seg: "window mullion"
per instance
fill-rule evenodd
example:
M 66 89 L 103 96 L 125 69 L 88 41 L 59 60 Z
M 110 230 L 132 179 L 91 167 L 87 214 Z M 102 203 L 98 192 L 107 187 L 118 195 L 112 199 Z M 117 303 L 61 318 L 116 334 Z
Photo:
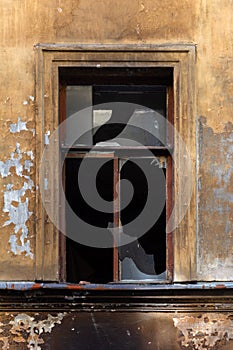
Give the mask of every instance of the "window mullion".
M 113 174 L 114 178 L 113 185 L 113 193 L 114 209 L 113 207 L 114 213 L 114 231 L 115 235 L 119 238 L 120 220 L 120 175 L 119 158 L 114 158 Z M 117 243 L 114 236 L 113 262 L 113 281 L 115 282 L 119 281 L 119 255 Z

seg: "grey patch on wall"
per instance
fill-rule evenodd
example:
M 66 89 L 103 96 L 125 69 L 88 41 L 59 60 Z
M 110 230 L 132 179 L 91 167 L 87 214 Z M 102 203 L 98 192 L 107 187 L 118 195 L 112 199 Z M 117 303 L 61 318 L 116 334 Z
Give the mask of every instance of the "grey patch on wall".
M 225 128 L 223 133 L 214 133 L 213 129 L 208 126 L 207 119 L 203 116 L 199 118 L 198 146 L 199 150 L 198 197 L 198 208 L 199 212 L 198 221 L 198 233 L 199 231 L 197 251 L 198 261 L 197 267 L 198 275 L 200 280 L 232 280 L 233 276 L 233 271 L 232 266 L 233 262 L 232 258 L 233 254 L 232 241 L 233 223 L 232 219 L 233 193 L 232 183 L 233 175 L 233 124 L 229 122 L 225 124 Z
M 174 325 L 178 328 L 181 333 L 180 339 L 181 345 L 181 349 L 185 349 L 190 348 L 197 350 L 206 349 L 215 349 L 218 343 L 226 344 L 228 341 L 233 340 L 233 314 L 214 314 L 206 314 L 191 316 L 177 317 L 173 318 Z

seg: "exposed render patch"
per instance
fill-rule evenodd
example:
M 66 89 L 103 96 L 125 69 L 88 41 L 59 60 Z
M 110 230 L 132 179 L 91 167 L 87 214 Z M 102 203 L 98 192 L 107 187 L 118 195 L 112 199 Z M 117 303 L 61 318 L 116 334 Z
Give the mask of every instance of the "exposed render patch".
M 0 173 L 3 178 L 11 175 L 12 168 L 14 169 L 17 176 L 25 179 L 23 186 L 19 189 L 14 189 L 14 184 L 8 184 L 4 193 L 4 205 L 3 212 L 8 213 L 9 219 L 5 222 L 3 226 L 14 225 L 14 233 L 10 235 L 9 241 L 12 253 L 16 255 L 24 253 L 32 259 L 33 257 L 30 246 L 30 241 L 28 238 L 28 230 L 26 223 L 32 214 L 29 210 L 29 201 L 27 197 L 25 198 L 26 191 L 33 189 L 34 184 L 29 175 L 25 175 L 24 172 L 30 173 L 30 169 L 34 164 L 30 161 L 34 159 L 33 151 L 24 152 L 29 159 L 22 160 L 23 154 L 20 148 L 20 144 L 17 142 L 15 151 L 11 153 L 10 158 L 4 162 L 0 161 Z M 19 120 L 18 123 L 14 125 L 14 130 L 18 130 Z M 25 130 L 23 123 L 23 127 L 21 124 L 21 130 Z
M 18 117 L 18 119 L 17 123 L 13 124 L 10 125 L 10 132 L 13 133 L 18 133 L 22 131 L 28 131 L 27 126 L 26 127 L 27 122 L 25 122 L 21 121 L 21 117 Z M 30 129 L 30 130 L 33 134 L 34 137 L 35 135 L 35 129 Z M 31 98 L 35 98 L 32 96 L 28 97 Z
M 35 96 L 29 95 L 27 100 L 25 100 L 23 101 L 23 105 L 25 105 L 25 106 L 29 104 L 30 102 L 34 102 L 35 98 L 33 97 Z
M 29 210 L 28 206 L 29 202 L 27 197 L 23 203 L 22 198 L 24 195 L 26 190 L 32 189 L 32 183 L 27 183 L 25 182 L 23 186 L 20 190 L 12 190 L 12 185 L 8 185 L 7 190 L 4 194 L 4 207 L 3 211 L 9 213 L 9 220 L 6 221 L 3 226 L 7 226 L 13 223 L 14 225 L 14 234 L 10 235 L 9 244 L 10 242 L 11 250 L 15 255 L 19 254 L 24 253 L 31 258 L 34 258 L 30 248 L 30 242 L 28 238 L 28 229 L 26 225 L 27 220 L 28 220 L 32 213 Z M 17 206 L 13 205 L 12 202 L 17 202 L 18 204 Z M 18 240 L 18 234 L 20 234 L 19 241 Z
M 16 147 L 15 151 L 10 154 L 10 159 L 8 159 L 4 162 L 0 161 L 0 173 L 2 177 L 3 178 L 8 176 L 12 173 L 10 171 L 12 167 L 14 167 L 16 172 L 16 175 L 22 177 L 23 167 L 21 163 L 22 156 L 22 152 L 20 150 L 20 144 L 18 143 L 16 143 Z
M 56 324 L 60 324 L 64 317 L 66 313 L 59 313 L 55 316 L 48 314 L 46 319 L 42 320 L 37 319 L 24 313 L 16 315 L 15 317 L 12 315 L 10 316 L 15 318 L 8 323 L 10 324 L 0 324 L 0 333 L 4 333 L 7 331 L 8 336 L 0 337 L 0 340 L 3 344 L 1 349 L 5 350 L 9 349 L 13 346 L 20 343 L 26 345 L 20 348 L 24 349 L 28 349 L 41 350 L 40 344 L 44 343 L 42 336 L 46 333 L 51 333 Z M 9 325 L 11 325 L 9 332 L 8 330 Z
M 50 131 L 48 131 L 46 132 L 44 137 L 45 137 L 44 143 L 46 144 L 44 145 L 49 145 L 49 141 Z
M 182 332 L 181 339 L 181 349 L 185 349 L 188 347 L 199 350 L 202 349 L 213 349 L 220 341 L 225 343 L 230 340 L 233 340 L 233 315 L 217 314 L 204 314 L 200 317 L 196 316 L 191 316 L 179 317 L 173 318 L 174 325 Z
M 232 219 L 233 201 L 233 189 L 232 185 L 233 175 L 233 125 L 230 121 L 225 126 L 225 131 L 222 133 L 215 133 L 209 126 L 205 117 L 200 117 L 199 136 L 198 140 L 199 148 L 199 176 L 198 180 L 199 190 L 199 217 L 198 221 L 199 229 L 199 238 L 197 247 L 198 265 L 198 270 L 199 279 L 218 280 L 231 279 L 233 278 L 233 271 L 232 267 L 233 261 L 233 248 L 232 241 L 233 223 Z M 215 239 L 212 239 L 208 232 L 214 232 Z
M 3 103 L 6 104 L 10 99 L 9 95 L 4 101 Z
M 22 122 L 20 117 L 18 117 L 18 120 L 16 124 L 11 124 L 10 127 L 10 132 L 14 133 L 19 132 L 25 130 L 27 131 L 28 130 L 26 126 L 27 122 Z

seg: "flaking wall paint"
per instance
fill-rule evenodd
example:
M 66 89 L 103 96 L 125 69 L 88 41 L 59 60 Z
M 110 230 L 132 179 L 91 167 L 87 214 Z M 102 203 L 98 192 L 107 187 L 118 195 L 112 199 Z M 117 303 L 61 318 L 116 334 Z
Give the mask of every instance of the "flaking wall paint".
M 19 143 L 22 156 L 23 176 L 17 176 L 17 168 L 12 167 L 9 175 L 1 177 L 0 194 L 0 226 L 1 243 L 0 254 L 0 280 L 34 280 L 35 214 L 35 195 L 36 189 L 34 160 L 29 156 L 35 154 L 36 105 L 35 90 L 35 54 L 34 45 L 38 43 L 121 43 L 128 44 L 195 43 L 197 47 L 197 72 L 196 76 L 197 96 L 197 105 L 198 179 L 198 186 L 197 279 L 202 280 L 233 280 L 233 256 L 232 251 L 233 241 L 232 166 L 233 76 L 233 2 L 228 0 L 199 0 L 194 2 L 189 0 L 169 1 L 147 0 L 143 1 L 109 0 L 62 0 L 1 0 L 0 33 L 0 74 L 1 78 L 0 93 L 1 144 L 0 153 L 0 160 L 5 164 Z M 26 250 L 25 244 L 30 245 L 30 254 L 13 248 L 9 241 L 14 229 L 14 223 L 9 223 L 9 212 L 3 210 L 5 196 L 10 187 L 19 192 L 24 186 L 25 176 L 29 176 L 31 187 L 27 189 L 20 199 L 22 203 L 27 203 L 27 214 L 25 222 L 28 233 L 23 245 Z M 17 245 L 20 245 L 20 232 L 17 236 Z M 20 203 L 13 201 L 12 205 L 17 207 Z

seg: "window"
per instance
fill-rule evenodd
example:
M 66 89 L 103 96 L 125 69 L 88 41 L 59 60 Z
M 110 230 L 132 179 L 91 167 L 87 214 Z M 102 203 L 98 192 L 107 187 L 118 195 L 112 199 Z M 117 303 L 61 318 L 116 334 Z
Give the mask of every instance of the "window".
M 38 165 L 42 158 L 40 169 L 40 193 L 37 198 L 37 256 L 36 267 L 37 279 L 44 280 L 65 281 L 75 283 L 86 281 L 93 283 L 146 282 L 156 283 L 195 280 L 195 222 L 196 218 L 195 187 L 189 204 L 182 192 L 190 190 L 184 182 L 185 170 L 182 159 L 185 155 L 179 139 L 169 124 L 173 125 L 188 147 L 192 149 L 191 161 L 195 161 L 194 72 L 195 51 L 193 45 L 156 47 L 147 46 L 139 48 L 72 46 L 63 47 L 38 45 L 37 92 L 40 118 L 37 125 Z M 85 230 L 77 222 L 73 223 L 68 214 L 68 207 L 84 222 L 91 226 L 100 227 L 103 233 L 111 233 L 107 247 L 84 244 L 86 232 L 83 239 L 70 240 Z M 148 199 L 161 210 L 154 223 L 149 225 L 144 217 L 144 228 L 136 219 L 143 210 Z M 86 204 L 93 194 L 90 187 L 96 168 L 96 193 L 109 208 L 105 212 Z M 165 231 L 170 218 L 175 221 L 185 209 L 186 214 L 179 226 L 173 225 L 171 230 Z M 62 181 L 67 203 L 62 199 L 59 190 L 59 180 Z M 125 245 L 120 241 L 124 234 L 133 239 Z M 60 123 L 59 132 L 54 138 L 50 136 Z M 81 175 L 84 179 L 84 188 L 77 180 Z M 66 237 L 58 234 L 61 226 L 66 233 Z M 149 182 L 145 173 L 157 180 Z M 126 186 L 130 182 L 134 189 L 134 193 Z M 63 165 L 61 177 L 58 176 L 61 164 Z M 128 195 L 133 193 L 132 200 L 128 202 Z M 137 226 L 127 225 L 134 220 Z M 50 148 L 50 157 L 45 153 Z M 45 152 L 42 146 L 45 139 Z
M 172 275 L 172 271 L 167 271 L 166 255 L 171 255 L 172 246 L 168 248 L 166 236 L 166 219 L 172 198 L 171 188 L 172 174 L 172 164 L 168 149 L 171 145 L 171 135 L 168 136 L 166 120 L 172 121 L 173 99 L 173 73 L 172 69 L 144 68 L 86 68 L 60 69 L 59 73 L 60 87 L 60 122 L 64 123 L 60 137 L 61 151 L 65 152 L 65 161 L 63 177 L 66 196 L 69 206 L 83 222 L 78 225 L 69 219 L 68 208 L 66 212 L 65 226 L 66 232 L 66 281 L 73 282 L 87 281 L 92 283 L 125 282 L 144 282 L 167 281 L 167 275 Z M 110 248 L 104 248 L 106 242 L 102 241 L 103 247 L 91 247 L 80 243 L 80 236 L 87 232 L 90 225 L 102 229 L 107 237 L 111 227 L 119 231 L 120 242 L 115 246 L 110 234 Z M 105 214 L 105 206 L 100 210 L 90 192 L 89 205 L 83 197 L 83 192 L 95 191 L 95 186 L 101 198 L 113 204 Z M 128 191 L 120 184 L 123 179 L 130 182 L 134 191 L 131 201 L 126 206 Z M 81 190 L 78 179 L 80 166 L 86 169 L 85 180 Z M 130 243 L 124 245 L 120 230 L 129 238 Z M 98 241 L 100 233 L 98 228 L 92 231 Z M 149 200 L 151 204 L 146 205 Z

